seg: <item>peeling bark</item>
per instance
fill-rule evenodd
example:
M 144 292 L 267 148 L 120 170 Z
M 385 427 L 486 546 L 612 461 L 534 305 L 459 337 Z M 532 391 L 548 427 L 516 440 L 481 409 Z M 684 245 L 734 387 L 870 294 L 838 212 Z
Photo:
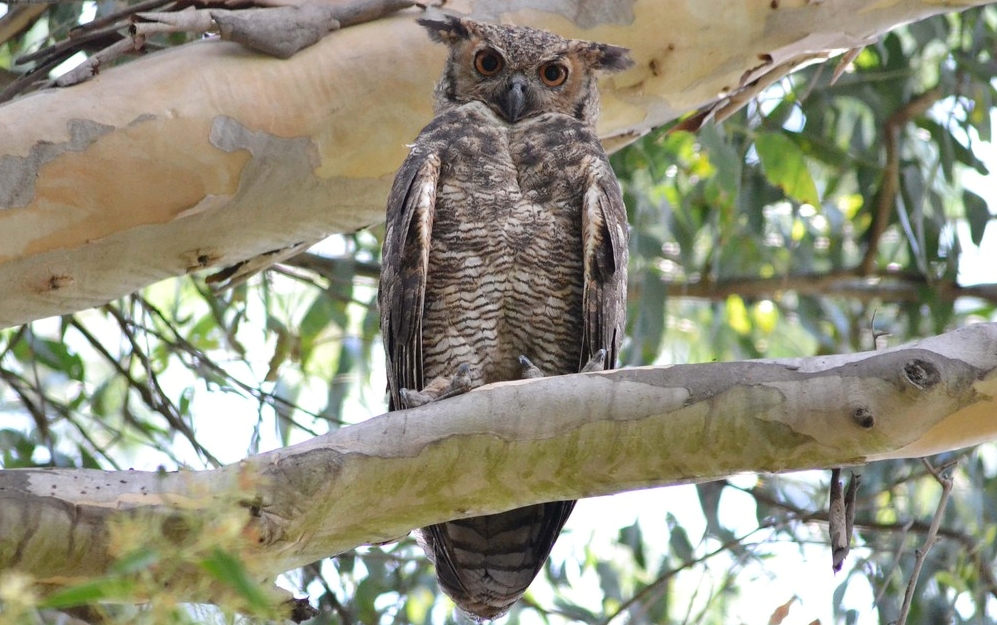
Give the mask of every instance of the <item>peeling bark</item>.
M 220 268 L 267 251 L 380 223 L 389 182 L 417 131 L 431 116 L 431 94 L 446 50 L 432 44 L 413 20 L 420 12 L 411 8 L 390 18 L 338 30 L 285 61 L 253 53 L 232 42 L 204 41 L 157 53 L 101 73 L 84 84 L 32 94 L 0 107 L 0 328 L 99 305 L 162 278 L 208 268 Z M 611 150 L 689 111 L 707 107 L 718 117 L 738 108 L 755 91 L 803 63 L 867 44 L 894 26 L 940 13 L 985 4 L 987 0 L 957 2 L 910 0 L 871 4 L 863 0 L 704 3 L 699 0 L 632 0 L 628 2 L 590 2 L 583 0 L 523 0 L 501 3 L 480 0 L 450 0 L 446 9 L 554 30 L 566 36 L 604 41 L 631 47 L 637 66 L 604 82 L 601 134 Z M 245 143 L 218 144 L 230 130 L 245 139 Z
M 629 369 L 490 385 L 438 403 L 383 415 L 292 447 L 276 450 L 212 471 L 157 472 L 74 470 L 0 470 L 0 570 L 16 569 L 56 586 L 104 573 L 113 559 L 110 523 L 144 518 L 150 544 L 182 544 L 199 528 L 232 514 L 244 522 L 242 555 L 253 572 L 264 578 L 360 545 L 391 540 L 415 528 L 455 518 L 492 513 L 543 501 L 580 498 L 655 486 L 713 480 L 741 472 L 784 472 L 930 454 L 997 439 L 997 324 L 978 324 L 902 347 L 852 355 Z M 161 582 L 203 593 L 207 587 L 195 569 L 181 568 Z M 858 410 L 875 417 L 873 422 L 854 420 Z

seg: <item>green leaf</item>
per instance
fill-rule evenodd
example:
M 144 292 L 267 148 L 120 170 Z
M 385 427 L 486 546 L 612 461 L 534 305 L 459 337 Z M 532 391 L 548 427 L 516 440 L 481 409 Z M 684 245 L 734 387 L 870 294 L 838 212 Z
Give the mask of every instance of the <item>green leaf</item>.
M 597 622 L 601 620 L 596 614 L 587 609 L 557 595 L 554 600 L 554 604 L 562 615 L 567 618 L 578 622 L 589 623 Z
M 320 292 L 316 296 L 301 322 L 299 329 L 299 334 L 301 341 L 301 359 L 303 363 L 308 363 L 315 347 L 326 328 L 332 325 L 345 332 L 349 321 L 347 314 L 345 302 L 335 298 L 327 292 Z
M 783 132 L 760 134 L 755 141 L 755 146 L 767 178 L 772 184 L 782 189 L 787 196 L 803 203 L 819 206 L 819 195 L 814 181 L 807 167 L 805 155 L 798 145 Z
M 631 340 L 625 362 L 632 367 L 652 364 L 659 353 L 665 332 L 666 306 L 668 296 L 667 287 L 656 267 L 644 267 L 635 275 L 631 277 L 632 290 L 639 295 L 636 313 L 631 316 L 631 327 L 628 334 Z
M 270 608 L 269 601 L 258 583 L 252 579 L 239 559 L 227 552 L 216 548 L 211 555 L 200 562 L 200 566 L 209 574 L 216 579 L 226 584 L 233 589 L 253 608 L 262 612 Z
M 965 215 L 969 226 L 971 238 L 974 244 L 978 246 L 981 244 L 986 228 L 992 218 L 986 200 L 973 192 L 967 190 L 963 192 L 963 200 Z
M 380 612 L 375 605 L 375 600 L 388 590 L 379 579 L 374 579 L 367 577 L 358 584 L 353 597 L 353 609 L 358 619 L 362 623 L 375 623 L 379 622 L 380 616 Z
M 741 178 L 743 163 L 743 156 L 718 126 L 710 124 L 701 129 L 699 133 L 699 141 L 704 149 L 703 155 L 707 157 L 711 175 L 707 181 L 706 190 L 710 202 L 714 208 L 722 208 L 728 206 L 732 206 L 740 191 Z M 700 176 L 708 172 L 700 172 Z
M 112 569 L 115 573 L 122 574 L 130 574 L 146 570 L 160 562 L 160 554 L 158 550 L 145 547 L 141 547 L 127 554 L 114 562 Z
M 632 525 L 621 528 L 617 540 L 622 545 L 626 546 L 632 551 L 635 561 L 642 569 L 646 567 L 646 563 L 642 533 L 638 522 L 635 521 Z
M 50 595 L 41 603 L 39 607 L 57 609 L 81 605 L 92 604 L 107 600 L 126 597 L 132 594 L 132 583 L 118 577 L 112 577 L 90 581 L 58 591 Z
M 596 571 L 600 581 L 600 587 L 606 599 L 622 600 L 622 594 L 620 582 L 620 576 L 613 566 L 607 562 L 598 562 L 596 565 Z
M 669 528 L 670 532 L 669 544 L 672 552 L 682 562 L 688 562 L 693 559 L 694 549 L 690 541 L 686 532 L 673 515 L 669 513 L 666 518 L 666 522 Z
M 62 372 L 68 377 L 74 380 L 83 380 L 85 368 L 82 358 L 77 354 L 71 351 L 69 347 L 60 341 L 31 337 L 28 342 L 21 342 L 14 348 L 18 358 L 25 362 L 35 360 L 56 371 Z

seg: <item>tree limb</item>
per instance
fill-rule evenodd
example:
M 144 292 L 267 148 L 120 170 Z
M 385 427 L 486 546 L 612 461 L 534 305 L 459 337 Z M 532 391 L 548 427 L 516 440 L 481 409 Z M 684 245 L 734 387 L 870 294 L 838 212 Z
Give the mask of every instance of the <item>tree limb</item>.
M 236 515 L 245 526 L 243 557 L 257 576 L 265 578 L 362 544 L 391 540 L 415 528 L 449 519 L 492 513 L 536 502 L 592 496 L 663 485 L 711 480 L 741 472 L 784 472 L 930 454 L 997 439 L 997 324 L 977 324 L 906 346 L 852 355 L 629 369 L 490 385 L 428 406 L 386 414 L 294 446 L 269 452 L 211 471 L 162 472 L 74 470 L 0 470 L 0 570 L 14 568 L 56 585 L 104 573 L 114 559 L 111 526 L 127 519 L 145 519 L 149 527 L 142 540 L 181 541 L 191 532 L 176 532 L 179 515 L 182 527 L 197 527 Z M 166 581 L 174 588 L 197 588 L 198 571 L 180 567 Z

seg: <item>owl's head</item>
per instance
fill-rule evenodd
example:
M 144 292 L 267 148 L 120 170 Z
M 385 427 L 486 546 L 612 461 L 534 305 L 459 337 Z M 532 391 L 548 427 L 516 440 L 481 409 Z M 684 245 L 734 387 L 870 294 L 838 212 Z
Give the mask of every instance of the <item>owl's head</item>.
M 597 71 L 620 71 L 632 65 L 628 50 L 621 47 L 579 40 L 569 40 L 549 32 L 526 27 L 491 24 L 449 16 L 440 19 L 420 19 L 418 23 L 427 28 L 432 39 L 449 45 L 449 58 L 436 92 L 438 110 L 474 101 L 482 102 L 510 123 L 548 112 L 559 112 L 593 124 L 598 113 Z

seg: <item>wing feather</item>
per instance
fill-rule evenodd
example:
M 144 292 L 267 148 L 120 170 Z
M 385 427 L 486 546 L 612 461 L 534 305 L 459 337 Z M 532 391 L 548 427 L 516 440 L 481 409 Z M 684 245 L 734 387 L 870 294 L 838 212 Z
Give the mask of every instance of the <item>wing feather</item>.
M 415 147 L 396 175 L 387 203 L 385 242 L 383 246 L 381 275 L 378 298 L 383 338 L 387 355 L 387 373 L 389 392 L 389 411 L 401 407 L 399 392 L 402 388 L 419 390 L 423 389 L 422 322 L 440 159 L 435 152 L 424 152 Z
M 626 308 L 628 247 L 629 239 L 626 211 L 620 186 L 606 158 L 588 158 L 587 171 L 587 187 L 583 198 L 582 227 L 584 262 L 583 311 L 584 317 L 582 351 L 579 366 L 584 366 L 599 349 L 605 349 L 607 353 L 605 369 L 615 368 L 624 331 Z

